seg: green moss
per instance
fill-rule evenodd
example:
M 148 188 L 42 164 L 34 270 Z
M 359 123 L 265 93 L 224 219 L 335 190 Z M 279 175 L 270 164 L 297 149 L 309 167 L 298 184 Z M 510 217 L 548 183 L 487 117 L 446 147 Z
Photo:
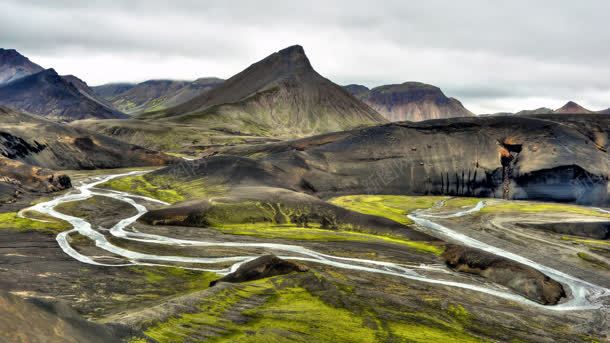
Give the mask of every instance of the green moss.
M 20 218 L 16 212 L 12 212 L 0 213 L 0 229 L 8 229 L 26 232 L 29 231 L 35 231 L 50 234 L 54 234 L 73 228 L 69 223 L 37 213 L 29 211 L 26 215 L 39 220 L 37 220 L 26 218 Z
M 606 269 L 610 269 L 610 266 L 609 266 L 604 262 L 584 252 L 578 252 L 577 255 L 580 258 L 585 261 L 593 264 L 598 267 L 600 267 Z
M 400 342 L 419 342 L 423 343 L 434 342 L 450 342 L 457 343 L 480 342 L 483 340 L 463 332 L 460 328 L 456 328 L 451 326 L 440 326 L 438 327 L 413 324 L 391 323 L 389 325 L 389 329 L 393 335 L 400 337 Z
M 136 175 L 134 176 L 130 176 L 113 179 L 98 186 L 101 188 L 108 188 L 128 192 L 153 198 L 170 203 L 173 203 L 181 201 L 185 199 L 183 195 L 179 194 L 175 189 L 163 189 L 158 186 L 153 184 L 146 179 L 144 175 Z
M 146 329 L 145 335 L 161 343 L 168 342 L 182 342 L 207 334 L 210 341 L 221 342 L 383 342 L 479 342 L 479 339 L 467 333 L 460 321 L 439 319 L 425 313 L 407 313 L 384 309 L 389 317 L 379 317 L 376 310 L 362 308 L 356 304 L 365 300 L 355 295 L 351 289 L 345 292 L 333 293 L 340 298 L 330 304 L 307 287 L 300 286 L 297 279 L 280 276 L 231 286 L 202 298 L 197 311 L 180 315 Z M 323 276 L 310 274 L 305 284 L 311 284 L 313 278 L 324 283 Z M 325 286 L 325 292 L 334 287 L 334 284 Z M 464 311 L 460 311 L 460 316 L 464 316 Z M 344 297 L 350 301 L 339 300 Z M 337 286 L 339 290 L 344 288 Z
M 251 223 L 249 224 L 226 224 L 214 227 L 216 229 L 224 233 L 236 235 L 244 235 L 262 238 L 272 238 L 281 239 L 321 241 L 327 242 L 338 241 L 365 242 L 380 242 L 400 245 L 423 252 L 439 255 L 444 251 L 441 247 L 424 242 L 418 241 L 412 241 L 404 239 L 392 237 L 359 232 L 332 230 L 322 229 L 318 227 L 310 227 L 308 228 L 298 227 L 294 224 Z
M 469 312 L 460 304 L 449 304 L 447 311 L 449 314 L 458 320 L 462 322 L 466 322 L 470 320 L 471 316 Z
M 584 239 L 579 237 L 567 236 L 562 236 L 561 238 L 562 240 L 575 242 L 582 243 L 586 245 L 590 246 L 603 245 L 610 246 L 610 241 L 591 239 Z
M 406 216 L 411 212 L 418 209 L 424 209 L 432 207 L 437 201 L 448 199 L 447 197 L 427 196 L 410 196 L 388 195 L 351 195 L 333 198 L 329 201 L 336 205 L 347 209 L 365 214 L 373 215 L 387 218 L 406 225 L 413 223 Z
M 128 176 L 114 179 L 100 185 L 99 187 L 118 190 L 153 198 L 170 203 L 174 203 L 194 198 L 221 194 L 225 191 L 223 187 L 206 184 L 205 179 L 198 179 L 190 181 L 177 180 L 171 177 L 146 174 L 144 175 Z
M 504 212 L 508 213 L 512 212 L 527 213 L 554 212 L 561 213 L 570 213 L 596 217 L 610 218 L 610 214 L 606 214 L 589 208 L 576 205 L 552 203 L 547 203 L 524 201 L 504 201 L 500 202 L 496 202 L 488 204 L 482 209 L 480 213 L 500 213 Z

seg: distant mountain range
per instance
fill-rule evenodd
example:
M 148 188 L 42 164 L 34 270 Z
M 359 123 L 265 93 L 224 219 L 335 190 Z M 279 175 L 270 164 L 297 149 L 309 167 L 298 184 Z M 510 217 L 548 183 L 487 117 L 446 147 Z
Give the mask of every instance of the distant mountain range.
M 610 108 L 604 110 L 598 111 L 594 111 L 587 109 L 580 105 L 572 101 L 566 102 L 566 104 L 559 108 L 554 110 L 550 108 L 544 107 L 539 108 L 532 110 L 524 110 L 514 113 L 506 112 L 489 114 L 493 116 L 508 115 L 532 115 L 555 114 L 610 114 Z
M 149 112 L 163 109 L 179 105 L 220 85 L 224 80 L 217 78 L 212 77 L 208 78 L 201 78 L 194 81 L 160 80 L 151 80 L 136 84 L 128 84 L 122 83 L 97 86 L 92 88 L 96 95 L 107 100 L 117 109 L 128 114 Z
M 418 82 L 406 82 L 401 84 L 397 84 L 385 85 L 369 89 L 365 86 L 352 84 L 344 87 L 350 93 L 367 104 L 392 122 L 399 121 L 420 121 L 432 119 L 439 119 L 457 117 L 473 116 L 474 114 L 465 108 L 459 100 L 447 97 L 438 87 Z

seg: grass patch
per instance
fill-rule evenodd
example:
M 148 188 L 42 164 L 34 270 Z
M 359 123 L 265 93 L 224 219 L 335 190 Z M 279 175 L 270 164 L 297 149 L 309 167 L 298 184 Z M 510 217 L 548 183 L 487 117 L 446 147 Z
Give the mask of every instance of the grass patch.
M 35 220 L 27 218 L 20 218 L 17 214 L 17 212 L 10 212 L 0 213 L 0 229 L 7 229 L 25 232 L 34 231 L 49 234 L 54 234 L 73 228 L 70 224 L 64 221 L 56 219 L 52 217 L 30 211 L 25 214 L 39 220 Z
M 148 284 L 155 285 L 168 288 L 172 293 L 176 290 L 188 291 L 206 289 L 210 282 L 219 278 L 217 274 L 209 272 L 205 272 L 174 267 L 159 267 L 135 266 L 129 268 L 134 272 L 143 276 L 145 280 Z

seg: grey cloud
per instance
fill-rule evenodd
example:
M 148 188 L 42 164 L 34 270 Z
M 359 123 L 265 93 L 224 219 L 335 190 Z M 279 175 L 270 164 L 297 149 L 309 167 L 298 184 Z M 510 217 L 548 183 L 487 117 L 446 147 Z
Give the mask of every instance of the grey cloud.
M 610 67 L 607 62 L 610 51 L 610 32 L 605 25 L 610 2 L 599 0 L 488 1 L 484 0 L 454 1 L 447 0 L 407 1 L 392 0 L 381 2 L 355 0 L 349 1 L 212 1 L 178 0 L 86 1 L 4 0 L 0 5 L 0 28 L 2 47 L 24 50 L 37 55 L 68 59 L 88 55 L 111 54 L 126 61 L 141 56 L 156 56 L 161 59 L 184 58 L 213 60 L 244 67 L 287 44 L 302 43 L 319 72 L 339 83 L 362 83 L 368 86 L 416 80 L 435 84 L 467 104 L 492 99 L 514 99 L 529 97 L 582 100 L 596 106 L 610 105 L 610 99 L 603 98 L 610 89 Z M 194 71 L 193 78 L 201 75 Z M 206 76 L 215 71 L 205 71 Z

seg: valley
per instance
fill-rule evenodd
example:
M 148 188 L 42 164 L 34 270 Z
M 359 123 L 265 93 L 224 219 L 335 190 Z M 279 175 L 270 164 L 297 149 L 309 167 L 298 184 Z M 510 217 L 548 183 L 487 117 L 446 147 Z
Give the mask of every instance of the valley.
M 607 342 L 610 338 L 610 115 L 569 101 L 565 105 L 482 115 L 471 112 L 472 98 L 489 97 L 496 89 L 459 88 L 454 81 L 442 88 L 471 100 L 467 103 L 447 95 L 437 86 L 423 82 L 368 78 L 343 86 L 317 72 L 301 44 L 281 49 L 244 54 L 255 63 L 234 70 L 234 57 L 226 57 L 232 76 L 220 78 L 196 75 L 223 75 L 229 69 L 193 70 L 190 57 L 171 68 L 193 76 L 170 80 L 162 71 L 147 70 L 146 78 L 134 77 L 128 67 L 117 68 L 126 78 L 90 85 L 78 76 L 60 73 L 53 67 L 43 67 L 13 49 L 0 49 L 0 314 L 0 342 L 92 342 L 161 343 L 222 342 Z M 332 71 L 348 62 L 319 59 L 319 47 L 312 49 L 320 69 L 346 81 Z M 159 64 L 176 57 L 171 52 L 158 53 L 154 59 Z M 519 104 L 544 103 L 546 97 L 529 97 Z M 219 66 L 203 58 L 200 65 Z

